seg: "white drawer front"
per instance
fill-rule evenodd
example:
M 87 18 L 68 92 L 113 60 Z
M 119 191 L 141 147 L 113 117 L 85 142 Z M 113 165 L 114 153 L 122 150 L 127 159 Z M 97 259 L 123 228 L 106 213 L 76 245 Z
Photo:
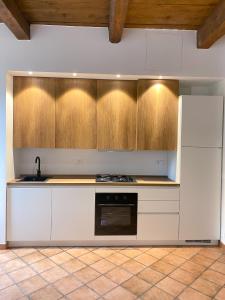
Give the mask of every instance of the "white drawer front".
M 179 188 L 177 187 L 152 187 L 150 188 L 142 188 L 138 189 L 138 199 L 141 200 L 145 201 L 150 200 L 160 200 L 164 201 L 171 200 L 179 200 Z
M 178 235 L 179 215 L 177 214 L 138 214 L 138 231 L 137 238 L 138 240 L 155 241 L 160 240 L 164 241 L 173 240 L 178 240 Z
M 138 201 L 138 213 L 174 213 L 179 212 L 179 201 L 161 201 L 157 200 L 159 201 Z

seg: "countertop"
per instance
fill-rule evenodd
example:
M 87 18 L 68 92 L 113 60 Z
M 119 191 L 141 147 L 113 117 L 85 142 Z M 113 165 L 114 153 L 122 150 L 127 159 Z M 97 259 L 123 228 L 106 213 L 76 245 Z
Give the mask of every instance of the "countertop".
M 62 186 L 72 185 L 105 186 L 179 186 L 179 183 L 171 180 L 165 176 L 143 176 L 137 175 L 139 176 L 131 175 L 137 180 L 134 182 L 96 182 L 95 175 L 54 175 L 56 176 L 49 175 L 50 178 L 44 182 L 22 182 L 18 179 L 12 180 L 8 182 L 8 186 L 49 186 L 53 185 L 53 186 L 57 185 Z

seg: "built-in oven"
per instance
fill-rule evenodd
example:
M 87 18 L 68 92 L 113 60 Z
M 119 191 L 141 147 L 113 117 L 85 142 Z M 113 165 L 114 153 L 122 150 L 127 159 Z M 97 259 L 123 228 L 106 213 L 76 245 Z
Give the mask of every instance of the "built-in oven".
M 137 235 L 137 203 L 138 193 L 96 193 L 95 198 L 95 236 L 104 235 Z

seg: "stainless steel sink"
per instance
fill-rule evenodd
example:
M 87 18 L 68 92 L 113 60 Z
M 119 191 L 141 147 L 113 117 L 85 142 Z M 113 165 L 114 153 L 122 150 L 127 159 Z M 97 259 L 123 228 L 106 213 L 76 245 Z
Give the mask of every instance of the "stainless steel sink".
M 20 181 L 25 182 L 42 182 L 46 181 L 49 177 L 44 176 L 30 175 L 31 176 L 26 176 L 21 179 Z

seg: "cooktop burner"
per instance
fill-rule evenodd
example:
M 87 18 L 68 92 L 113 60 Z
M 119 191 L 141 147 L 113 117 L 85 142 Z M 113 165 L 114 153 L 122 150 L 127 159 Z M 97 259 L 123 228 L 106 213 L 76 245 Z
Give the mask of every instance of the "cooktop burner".
M 96 176 L 96 182 L 133 182 L 135 181 L 133 177 L 125 175 L 119 175 L 103 174 L 99 174 L 97 175 Z

